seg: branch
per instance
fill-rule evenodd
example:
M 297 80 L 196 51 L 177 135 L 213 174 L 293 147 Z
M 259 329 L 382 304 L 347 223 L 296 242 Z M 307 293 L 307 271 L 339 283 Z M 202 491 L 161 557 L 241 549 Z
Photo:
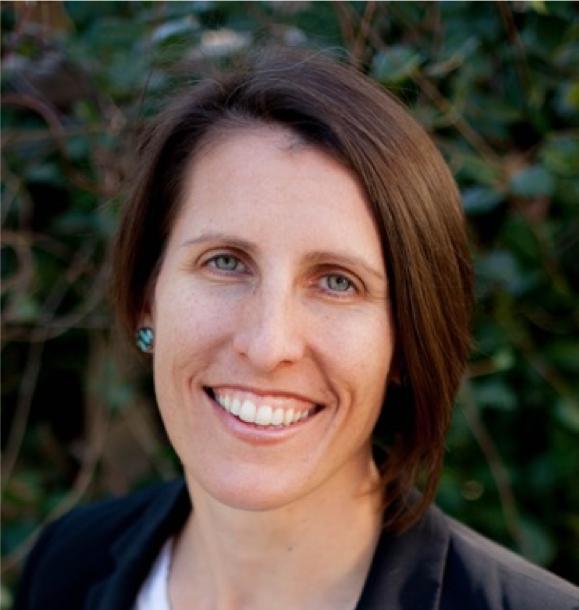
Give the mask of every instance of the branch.
M 89 457 L 84 461 L 71 489 L 46 517 L 35 527 L 34 531 L 25 538 L 23 542 L 3 558 L 0 573 L 3 574 L 12 570 L 22 562 L 35 543 L 42 530 L 50 523 L 58 518 L 76 506 L 91 484 L 94 474 L 97 465 L 102 451 L 102 447 L 97 451 L 89 451 Z
M 453 126 L 473 148 L 485 162 L 502 174 L 503 170 L 503 164 L 500 157 L 476 130 L 469 125 L 450 101 L 440 93 L 436 85 L 421 73 L 416 73 L 411 77 L 424 93 L 448 119 L 449 124 Z M 367 37 L 377 51 L 387 52 L 387 48 L 374 26 L 368 24 Z M 355 11 L 350 10 L 349 14 L 354 19 L 360 20 Z
M 41 360 L 45 342 L 47 338 L 47 329 L 43 326 L 38 326 L 34 333 L 34 340 L 31 344 L 18 394 L 18 401 L 7 444 L 2 466 L 3 484 L 7 484 L 12 474 L 21 447 L 41 365 Z M 52 320 L 55 316 L 55 312 L 65 297 L 71 275 L 76 276 L 93 254 L 95 245 L 92 241 L 86 241 L 74 260 L 68 276 L 54 286 L 45 303 L 47 313 L 46 320 Z
M 5 230 L 1 231 L 2 244 L 2 248 L 9 247 L 14 251 L 18 263 L 16 271 L 11 275 L 2 279 L 2 293 L 5 294 L 19 286 L 26 292 L 32 281 L 34 273 L 34 258 L 31 251 L 30 237 L 26 234 Z M 6 323 L 6 315 L 3 322 Z
M 7 443 L 2 462 L 2 471 L 3 485 L 7 484 L 10 478 L 19 454 L 29 416 L 32 400 L 41 366 L 42 355 L 44 348 L 44 342 L 31 343 L 19 390 L 17 406 L 10 429 L 10 434 Z
M 361 22 L 357 38 L 356 38 L 352 52 L 352 65 L 358 67 L 360 63 L 364 50 L 368 40 L 368 36 L 372 20 L 375 14 L 376 4 L 374 1 L 369 1 L 366 5 L 364 13 Z
M 346 44 L 347 48 L 351 48 L 355 45 L 356 39 L 354 28 L 353 28 L 349 9 L 346 3 L 334 0 L 332 3 L 339 23 L 341 32 Z
M 100 404 L 100 398 L 98 394 L 88 392 L 88 447 L 84 454 L 84 458 L 81 462 L 81 468 L 75 479 L 72 487 L 69 491 L 47 516 L 40 522 L 31 534 L 26 537 L 24 541 L 3 558 L 1 572 L 3 574 L 12 570 L 21 563 L 36 541 L 40 533 L 47 525 L 73 508 L 87 491 L 93 479 L 95 471 L 102 454 L 106 437 L 106 431 L 109 425 L 110 415 Z
M 46 123 L 63 160 L 65 172 L 72 182 L 78 187 L 95 195 L 106 197 L 110 195 L 104 192 L 92 183 L 82 174 L 77 171 L 69 157 L 66 147 L 66 142 L 67 134 L 57 114 L 50 106 L 40 99 L 30 95 L 20 94 L 8 93 L 0 96 L 0 103 L 3 105 L 9 105 L 27 108 L 40 115 Z
M 504 515 L 507 529 L 520 550 L 526 555 L 527 548 L 519 525 L 520 521 L 519 513 L 507 469 L 491 436 L 478 414 L 472 393 L 472 389 L 469 380 L 464 380 L 459 391 L 459 403 L 473 435 L 485 457 L 495 483 Z
M 500 0 L 496 3 L 512 49 L 515 61 L 515 67 L 522 87 L 528 100 L 531 89 L 531 79 L 526 57 L 525 49 L 516 26 L 512 11 L 505 0 Z

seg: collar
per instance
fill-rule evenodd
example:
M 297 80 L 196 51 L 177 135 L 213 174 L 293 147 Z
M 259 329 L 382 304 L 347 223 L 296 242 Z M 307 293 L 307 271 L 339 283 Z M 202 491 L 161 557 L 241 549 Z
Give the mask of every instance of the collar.
M 104 579 L 98 582 L 91 588 L 87 601 L 87 610 L 126 610 L 134 605 L 137 594 L 162 546 L 167 539 L 175 534 L 183 527 L 191 509 L 190 500 L 183 478 L 171 483 L 156 487 L 149 503 L 145 510 L 138 515 L 111 547 L 112 569 Z
M 449 543 L 450 534 L 446 520 L 437 507 L 431 507 L 419 522 L 403 533 L 395 534 L 384 532 L 380 538 L 370 570 L 356 610 L 383 610 L 386 603 L 389 610 L 399 610 L 406 609 L 435 610 L 439 607 L 441 590 Z M 106 577 L 92 586 L 87 602 L 87 610 L 125 610 L 133 605 L 139 590 L 164 543 L 182 528 L 191 510 L 191 504 L 184 480 L 180 480 L 155 488 L 147 507 L 111 546 L 112 568 Z
M 440 510 L 435 507 L 430 507 L 423 518 L 408 530 L 399 534 L 383 533 L 378 544 L 368 577 L 358 604 L 355 610 L 382 610 L 386 607 L 390 610 L 400 610 L 410 608 L 414 610 L 434 610 L 439 607 L 443 580 L 450 538 L 450 534 L 446 520 Z

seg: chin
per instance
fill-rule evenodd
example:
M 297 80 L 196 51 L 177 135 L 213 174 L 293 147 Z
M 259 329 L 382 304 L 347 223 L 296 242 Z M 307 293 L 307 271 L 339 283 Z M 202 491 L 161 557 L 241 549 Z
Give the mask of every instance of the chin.
M 263 512 L 277 510 L 289 506 L 308 493 L 307 490 L 298 490 L 299 485 L 286 484 L 280 485 L 279 474 L 276 481 L 268 481 L 263 478 L 242 479 L 221 481 L 214 479 L 210 481 L 202 481 L 195 477 L 187 476 L 193 502 L 199 493 L 209 497 L 212 501 L 237 510 L 252 512 Z

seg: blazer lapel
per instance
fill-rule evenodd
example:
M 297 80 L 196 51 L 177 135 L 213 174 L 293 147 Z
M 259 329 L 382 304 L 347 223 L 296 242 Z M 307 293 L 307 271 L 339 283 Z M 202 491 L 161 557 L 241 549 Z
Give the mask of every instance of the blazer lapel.
M 449 544 L 449 529 L 444 517 L 436 507 L 431 507 L 421 521 L 409 530 L 400 534 L 383 534 L 379 542 L 369 574 L 356 610 L 437 610 L 440 602 L 441 589 Z M 133 607 L 137 594 L 164 542 L 182 528 L 191 511 L 190 499 L 183 479 L 161 487 L 151 504 L 111 547 L 111 570 L 91 588 L 86 604 L 86 610 L 129 610 Z
M 379 542 L 369 575 L 356 610 L 435 610 L 439 607 L 442 584 L 450 537 L 448 526 L 441 512 L 435 507 L 431 507 L 420 522 L 407 531 L 397 535 L 384 533 Z
M 164 542 L 182 528 L 191 510 L 190 500 L 183 479 L 159 488 L 159 492 L 149 507 L 135 522 L 128 526 L 123 535 L 111 546 L 112 568 L 105 578 L 98 582 L 91 588 L 87 600 L 86 610 L 129 610 L 134 605 L 137 594 Z

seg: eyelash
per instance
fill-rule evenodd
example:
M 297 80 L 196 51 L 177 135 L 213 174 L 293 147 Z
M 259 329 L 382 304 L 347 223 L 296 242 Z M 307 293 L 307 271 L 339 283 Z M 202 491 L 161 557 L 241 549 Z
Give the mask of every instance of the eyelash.
M 352 279 L 343 273 L 334 272 L 321 275 L 315 283 L 321 287 L 322 291 L 336 298 L 348 298 L 359 293 L 360 289 Z M 217 273 L 232 274 L 245 274 L 249 273 L 249 269 L 237 255 L 229 253 L 221 253 L 213 256 L 204 262 L 204 266 L 213 268 Z M 333 279 L 347 282 L 347 288 L 344 290 L 333 288 L 327 284 Z M 234 264 L 236 268 L 220 268 L 217 262 L 225 260 Z
M 358 293 L 358 289 L 354 282 L 350 278 L 343 274 L 339 273 L 330 273 L 322 276 L 321 281 L 325 280 L 325 284 L 329 284 L 330 280 L 334 278 L 338 279 L 339 281 L 343 281 L 347 282 L 347 289 L 343 290 L 338 289 L 327 286 L 323 288 L 325 291 L 334 295 L 340 295 L 340 299 Z
M 233 254 L 227 253 L 222 253 L 213 256 L 206 261 L 203 265 L 211 267 L 217 271 L 223 273 L 247 273 L 248 269 L 246 265 L 238 257 Z M 235 268 L 221 268 L 218 266 L 217 261 L 225 259 L 235 263 Z M 240 266 L 243 269 L 239 269 Z

